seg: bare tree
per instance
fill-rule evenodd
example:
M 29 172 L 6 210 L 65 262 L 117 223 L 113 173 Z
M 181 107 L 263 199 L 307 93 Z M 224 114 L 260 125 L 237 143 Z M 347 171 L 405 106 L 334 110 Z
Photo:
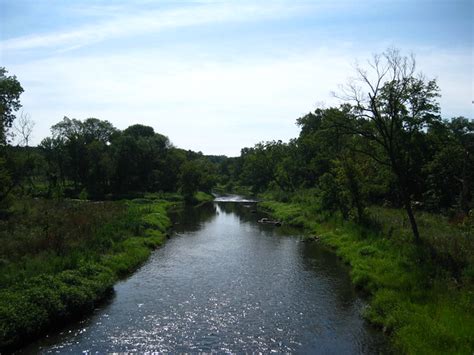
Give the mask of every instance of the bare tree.
M 14 135 L 19 137 L 17 145 L 22 146 L 28 147 L 32 134 L 35 123 L 31 118 L 29 114 L 22 111 L 20 115 L 17 119 L 13 124 L 13 131 Z
M 416 73 L 416 64 L 414 56 L 402 56 L 398 50 L 389 48 L 386 52 L 374 55 L 372 59 L 368 61 L 366 69 L 356 64 L 356 77 L 340 88 L 340 92 L 335 96 L 351 104 L 353 117 L 337 124 L 347 132 L 366 138 L 367 143 L 360 148 L 361 152 L 371 157 L 381 164 L 388 166 L 396 178 L 401 199 L 409 219 L 414 237 L 417 243 L 421 241 L 415 217 L 413 212 L 409 186 L 412 182 L 413 154 L 415 147 L 415 136 L 436 120 L 440 120 L 439 113 L 439 106 L 436 100 L 439 90 L 435 80 L 426 80 L 422 74 Z

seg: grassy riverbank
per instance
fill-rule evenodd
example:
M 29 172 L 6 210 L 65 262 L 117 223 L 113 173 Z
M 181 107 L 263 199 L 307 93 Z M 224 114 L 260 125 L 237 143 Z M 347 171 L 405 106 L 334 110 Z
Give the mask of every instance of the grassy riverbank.
M 0 351 L 14 348 L 54 327 L 93 310 L 94 306 L 109 293 L 118 278 L 131 272 L 147 259 L 152 250 L 164 242 L 166 233 L 171 224 L 166 214 L 171 202 L 157 199 L 139 199 L 131 201 L 113 202 L 55 201 L 49 200 L 32 199 L 17 201 L 11 211 L 12 215 L 1 227 L 0 231 Z
M 197 204 L 199 204 L 211 202 L 214 200 L 214 196 L 210 194 L 204 192 L 198 191 L 194 196 L 194 198 Z
M 418 247 L 414 245 L 405 215 L 401 210 L 374 207 L 369 210 L 371 227 L 363 227 L 350 222 L 345 222 L 334 216 L 323 215 L 310 200 L 305 198 L 287 203 L 268 201 L 258 204 L 283 222 L 303 227 L 307 230 L 308 236 L 334 248 L 337 254 L 351 266 L 351 277 L 355 285 L 371 297 L 370 305 L 365 313 L 365 317 L 391 335 L 396 349 L 409 354 L 472 354 L 474 350 L 474 240 L 472 220 L 460 225 L 451 225 L 443 216 L 417 213 L 424 245 Z

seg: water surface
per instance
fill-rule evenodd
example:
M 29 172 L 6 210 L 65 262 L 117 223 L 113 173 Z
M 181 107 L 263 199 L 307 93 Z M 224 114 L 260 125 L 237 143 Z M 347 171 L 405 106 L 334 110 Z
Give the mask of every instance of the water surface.
M 386 339 L 377 331 L 370 328 L 359 316 L 365 304 L 356 294 L 350 282 L 347 269 L 334 254 L 316 243 L 307 243 L 297 237 L 298 231 L 255 223 L 261 217 L 251 200 L 240 203 L 217 202 L 197 209 L 187 208 L 176 217 L 175 234 L 162 248 L 153 253 L 148 262 L 134 274 L 116 285 L 114 296 L 87 318 L 57 334 L 52 334 L 28 347 L 23 352 L 68 352 L 72 353 L 141 352 L 286 352 L 339 354 L 387 352 Z

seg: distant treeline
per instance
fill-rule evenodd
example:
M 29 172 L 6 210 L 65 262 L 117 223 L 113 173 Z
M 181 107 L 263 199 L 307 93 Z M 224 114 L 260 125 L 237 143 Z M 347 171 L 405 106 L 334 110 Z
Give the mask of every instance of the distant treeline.
M 51 128 L 52 136 L 44 139 L 37 147 L 4 147 L 6 162 L 4 168 L 8 176 L 9 186 L 25 193 L 43 197 L 67 197 L 97 199 L 125 197 L 140 192 L 171 192 L 180 191 L 190 199 L 197 190 L 209 192 L 217 180 L 217 165 L 201 153 L 180 149 L 173 146 L 166 136 L 154 132 L 153 128 L 139 124 L 133 125 L 122 131 L 115 128 L 110 122 L 92 118 L 81 120 L 65 118 Z

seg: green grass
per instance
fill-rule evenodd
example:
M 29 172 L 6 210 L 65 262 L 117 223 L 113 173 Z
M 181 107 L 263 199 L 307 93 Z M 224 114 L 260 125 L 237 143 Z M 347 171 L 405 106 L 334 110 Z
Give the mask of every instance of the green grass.
M 473 238 L 471 225 L 451 225 L 445 217 L 424 213 L 417 214 L 424 244 L 419 247 L 413 243 L 408 224 L 403 211 L 378 207 L 371 208 L 368 212 L 376 228 L 363 227 L 350 222 L 345 222 L 336 217 L 329 218 L 318 213 L 314 206 L 300 201 L 296 203 L 284 203 L 272 201 L 267 201 L 260 204 L 285 223 L 304 227 L 310 236 L 317 235 L 321 242 L 334 248 L 335 252 L 351 267 L 351 277 L 354 285 L 371 297 L 370 305 L 365 313 L 365 317 L 391 335 L 394 346 L 398 351 L 409 354 L 472 354 L 474 350 L 474 304 L 473 269 Z
M 149 257 L 151 250 L 161 245 L 166 240 L 165 233 L 171 224 L 166 212 L 171 203 L 163 200 L 142 199 L 131 201 L 99 203 L 71 201 L 24 200 L 16 202 L 11 220 L 2 223 L 0 237 L 0 351 L 12 349 L 25 343 L 30 339 L 41 334 L 49 328 L 66 322 L 72 318 L 93 310 L 95 304 L 109 293 L 117 279 L 133 271 Z
M 195 193 L 194 198 L 194 199 L 198 204 L 203 203 L 210 202 L 214 200 L 214 196 L 210 194 L 200 191 L 199 191 Z

